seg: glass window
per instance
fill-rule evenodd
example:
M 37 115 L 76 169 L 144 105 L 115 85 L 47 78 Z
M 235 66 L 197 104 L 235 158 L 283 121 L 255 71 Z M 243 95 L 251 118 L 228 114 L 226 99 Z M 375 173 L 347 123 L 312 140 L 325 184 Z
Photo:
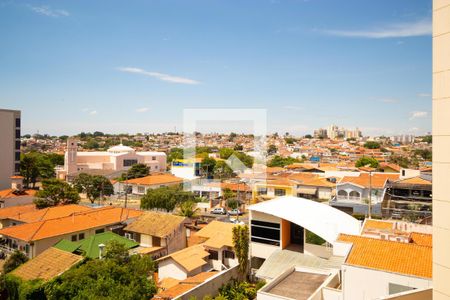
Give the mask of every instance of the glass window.
M 75 242 L 76 240 L 77 242 L 77 235 L 72 235 L 71 237 L 71 241 Z
M 145 187 L 141 186 L 138 186 L 138 193 L 145 193 Z
M 263 227 L 256 226 L 252 225 L 251 229 L 251 233 L 252 237 L 256 237 L 274 240 L 279 241 L 280 239 L 280 230 L 278 229 L 274 229 Z
M 224 258 L 233 259 L 235 258 L 235 255 L 233 251 L 224 250 L 223 253 Z
M 137 164 L 137 160 L 135 159 L 125 159 L 123 162 L 123 166 L 126 167 L 132 166 L 136 164 Z
M 19 173 L 20 171 L 20 163 L 15 163 L 15 173 Z
M 84 233 L 80 233 L 78 237 L 79 240 L 83 240 L 85 238 L 85 234 Z
M 15 152 L 15 161 L 20 161 L 20 152 Z
M 208 253 L 209 251 L 209 259 L 214 260 L 218 260 L 218 252 L 213 250 L 209 250 Z
M 16 141 L 15 144 L 15 150 L 20 150 L 21 144 L 21 142 L 20 141 Z
M 260 195 L 266 195 L 267 193 L 267 188 L 258 188 L 257 190 L 257 194 Z
M 15 119 L 16 127 L 20 127 L 21 125 L 21 119 L 19 118 L 17 118 Z
M 16 129 L 16 139 L 20 139 L 21 135 L 21 133 L 20 129 Z
M 97 234 L 105 232 L 105 229 L 103 228 L 101 229 L 97 229 L 95 232 L 95 234 Z
M 282 196 L 286 195 L 286 190 L 282 189 L 275 189 L 275 195 L 278 196 Z
M 152 160 L 156 160 L 156 156 L 152 156 Z

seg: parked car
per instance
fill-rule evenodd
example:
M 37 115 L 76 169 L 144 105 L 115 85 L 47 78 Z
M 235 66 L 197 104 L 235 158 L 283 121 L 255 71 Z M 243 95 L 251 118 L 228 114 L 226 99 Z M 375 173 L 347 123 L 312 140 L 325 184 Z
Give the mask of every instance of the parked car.
M 211 212 L 212 214 L 216 214 L 225 215 L 227 214 L 227 212 L 225 208 L 214 208 Z
M 238 209 L 233 209 L 227 213 L 230 215 L 237 216 L 243 215 L 243 213 Z

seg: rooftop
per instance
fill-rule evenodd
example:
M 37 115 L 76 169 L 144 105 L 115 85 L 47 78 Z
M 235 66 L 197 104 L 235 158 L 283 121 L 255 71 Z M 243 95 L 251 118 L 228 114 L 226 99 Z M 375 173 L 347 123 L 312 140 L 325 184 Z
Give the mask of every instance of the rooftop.
M 145 212 L 133 222 L 126 226 L 124 230 L 163 238 L 171 234 L 183 223 L 187 220 L 185 217 L 177 216 L 176 215 L 158 212 Z
M 360 175 L 355 177 L 351 176 L 346 176 L 342 178 L 339 184 L 350 183 L 366 188 L 370 188 L 370 184 L 374 188 L 380 189 L 385 187 L 387 180 L 392 180 L 394 181 L 399 179 L 399 174 L 395 173 L 372 173 L 371 180 L 369 174 L 370 173 L 361 173 Z
M 328 277 L 328 275 L 322 274 L 313 273 L 297 271 L 293 271 L 274 286 L 265 292 L 272 294 L 277 295 L 291 299 L 301 300 L 305 300 L 309 299 L 312 294 L 321 286 Z
M 171 258 L 180 265 L 187 271 L 189 272 L 207 264 L 206 260 L 209 256 L 209 252 L 204 249 L 203 245 L 195 245 L 181 250 L 161 258 L 157 261 L 162 261 L 166 259 Z
M 39 255 L 12 271 L 12 274 L 24 280 L 30 280 L 41 279 L 45 281 L 49 280 L 61 274 L 82 260 L 82 256 L 77 255 L 52 247 L 50 247 Z
M 27 189 L 22 191 L 18 191 L 15 189 L 11 189 L 12 188 L 8 189 L 2 190 L 0 192 L 0 199 L 5 198 L 11 198 L 23 196 L 34 196 L 37 192 L 37 190 L 29 189 Z
M 132 179 L 127 181 L 127 184 L 146 185 L 150 186 L 153 185 L 169 184 L 173 183 L 174 184 L 183 182 L 183 179 L 172 175 L 170 174 L 152 174 L 154 175 L 149 175 L 145 177 Z

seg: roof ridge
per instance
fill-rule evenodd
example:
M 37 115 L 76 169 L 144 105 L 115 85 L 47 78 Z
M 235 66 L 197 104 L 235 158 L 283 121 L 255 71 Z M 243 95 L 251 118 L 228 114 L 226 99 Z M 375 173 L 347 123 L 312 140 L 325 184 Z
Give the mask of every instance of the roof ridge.
M 45 208 L 45 212 L 44 213 L 39 220 L 42 221 L 44 217 L 48 212 L 50 209 L 50 207 L 46 207 L 48 208 Z
M 29 241 L 32 241 L 33 239 L 42 227 L 46 221 L 45 220 L 43 221 L 38 221 L 42 223 L 39 226 L 32 235 L 29 239 Z M 35 223 L 34 221 L 33 223 Z
M 367 239 L 394 244 L 406 245 L 418 247 L 428 248 L 432 248 L 432 246 L 421 245 L 414 243 L 407 242 L 409 243 L 394 241 L 388 240 L 375 238 L 366 236 L 353 235 L 349 234 L 345 234 L 341 233 L 340 235 L 356 237 L 356 238 Z M 352 243 L 353 242 L 345 241 L 339 241 L 342 242 Z

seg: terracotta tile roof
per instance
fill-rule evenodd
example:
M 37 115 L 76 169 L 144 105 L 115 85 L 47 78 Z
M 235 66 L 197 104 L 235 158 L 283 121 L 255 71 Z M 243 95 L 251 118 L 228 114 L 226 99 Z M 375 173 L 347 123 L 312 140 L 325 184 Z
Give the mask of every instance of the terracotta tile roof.
M 196 236 L 209 239 L 203 244 L 209 247 L 218 249 L 224 247 L 224 246 L 233 247 L 232 238 L 232 231 L 235 224 L 222 222 L 218 221 L 213 221 L 207 225 L 196 233 Z
M 211 277 L 217 274 L 217 272 L 202 272 L 192 277 L 188 277 L 187 279 L 181 281 L 171 278 L 166 278 L 170 280 L 165 281 L 165 279 L 161 281 L 160 287 L 162 287 L 162 284 L 167 285 L 172 285 L 169 287 L 155 295 L 153 299 L 173 299 L 190 290 L 204 282 Z
M 141 211 L 116 207 L 105 207 L 91 210 L 85 212 L 75 213 L 70 216 L 23 224 L 15 226 L 4 228 L 0 230 L 0 234 L 24 241 L 33 241 L 86 230 L 90 229 L 119 223 L 131 218 L 135 218 L 141 215 Z
M 173 233 L 182 224 L 187 221 L 187 218 L 166 213 L 156 212 L 144 212 L 142 215 L 130 224 L 125 227 L 124 230 L 163 238 Z
M 416 232 L 412 232 L 410 236 L 411 238 L 412 243 L 423 246 L 432 247 L 432 235 L 430 234 L 420 233 Z
M 75 213 L 93 210 L 94 209 L 89 207 L 73 204 L 68 205 L 63 205 L 41 209 L 37 209 L 33 211 L 21 213 L 15 216 L 11 216 L 10 219 L 11 219 L 27 223 L 35 222 L 64 217 L 69 216 Z
M 372 173 L 372 177 L 371 182 L 372 188 L 380 188 L 378 189 L 384 188 L 387 180 L 398 180 L 399 176 L 399 174 L 392 174 L 376 173 Z M 369 174 L 370 173 L 361 173 L 360 175 L 356 177 L 346 176 L 341 179 L 339 183 L 339 184 L 350 183 L 367 188 L 369 188 L 370 183 Z
M 183 179 L 172 175 L 170 174 L 153 174 L 155 175 L 150 175 L 145 177 L 133 179 L 127 181 L 127 184 L 146 185 L 151 186 L 151 185 L 172 184 L 182 183 Z
M 432 248 L 412 243 L 407 243 L 384 240 L 365 237 L 341 234 L 338 239 L 339 241 L 353 243 L 352 248 L 346 260 L 346 264 L 379 270 L 403 274 L 420 277 L 428 278 L 432 278 Z
M 1 208 L 0 211 L 0 219 L 8 219 L 16 216 L 19 214 L 36 211 L 38 210 L 34 204 L 27 204 L 29 205 L 11 206 L 13 207 Z
M 364 230 L 369 229 L 382 229 L 386 230 L 393 229 L 393 222 L 385 221 L 380 220 L 366 219 L 364 223 Z
M 168 255 L 164 257 L 158 259 L 157 261 L 161 261 L 166 259 L 171 258 L 181 266 L 188 272 L 194 270 L 207 264 L 207 258 L 209 257 L 209 253 L 204 248 L 201 244 L 185 248 L 181 250 Z
M 400 183 L 418 185 L 432 185 L 432 182 L 428 180 L 424 179 L 419 176 L 416 177 L 408 178 L 396 181 L 396 183 Z
M 26 190 L 24 190 L 21 192 L 17 192 L 17 190 L 13 189 L 6 189 L 0 191 L 0 199 L 5 198 L 11 198 L 25 196 L 34 196 L 37 192 L 37 190 L 30 189 Z
M 49 280 L 63 273 L 83 259 L 84 257 L 51 247 L 46 250 L 34 258 L 20 266 L 12 272 L 12 274 L 24 280 L 28 280 L 41 279 L 45 281 Z
M 381 163 L 380 166 L 380 168 L 384 169 L 389 168 L 395 171 L 400 172 L 401 168 L 399 165 L 391 163 Z

